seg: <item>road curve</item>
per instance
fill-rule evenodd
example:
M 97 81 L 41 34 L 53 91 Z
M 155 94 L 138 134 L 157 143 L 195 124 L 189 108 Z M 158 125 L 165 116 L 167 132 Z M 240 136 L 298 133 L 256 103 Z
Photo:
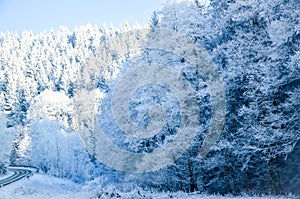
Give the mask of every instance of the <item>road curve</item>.
M 2 187 L 8 185 L 21 179 L 25 177 L 28 177 L 32 175 L 34 170 L 37 171 L 35 167 L 21 166 L 11 166 L 7 169 L 12 172 L 13 172 L 13 174 L 4 179 L 0 180 L 0 187 Z

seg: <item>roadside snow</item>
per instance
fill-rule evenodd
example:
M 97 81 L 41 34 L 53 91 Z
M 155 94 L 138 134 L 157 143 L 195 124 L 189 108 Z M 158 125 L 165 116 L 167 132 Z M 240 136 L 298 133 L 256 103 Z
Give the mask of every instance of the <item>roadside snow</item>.
M 166 199 L 170 198 L 179 199 L 237 199 L 276 199 L 297 198 L 292 196 L 270 197 L 258 197 L 240 196 L 238 197 L 228 196 L 189 194 L 180 192 L 178 193 L 152 193 L 139 190 L 136 190 L 129 193 L 122 193 L 112 187 L 109 187 L 104 190 L 97 183 L 91 182 L 84 184 L 77 184 L 71 181 L 57 178 L 50 176 L 39 174 L 35 174 L 28 179 L 24 179 L 4 187 L 0 188 L 0 199 L 39 199 L 43 198 L 48 199 L 80 199 L 113 198 L 136 199 Z
M 64 180 L 49 176 L 36 174 L 29 179 L 24 179 L 16 182 L 10 185 L 0 188 L 0 199 L 33 199 L 48 198 L 46 199 L 55 198 L 72 198 L 76 199 L 83 198 L 87 197 L 83 195 L 79 195 L 80 190 L 80 186 L 68 180 Z

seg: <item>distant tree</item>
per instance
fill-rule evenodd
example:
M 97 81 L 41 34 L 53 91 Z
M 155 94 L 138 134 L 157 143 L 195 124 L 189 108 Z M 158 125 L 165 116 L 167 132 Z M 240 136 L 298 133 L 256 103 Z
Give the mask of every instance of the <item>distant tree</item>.
M 152 14 L 149 22 L 150 30 L 152 31 L 156 30 L 154 29 L 157 28 L 159 24 L 159 19 L 160 21 L 159 16 L 159 15 L 156 10 L 155 12 L 154 10 L 153 14 Z

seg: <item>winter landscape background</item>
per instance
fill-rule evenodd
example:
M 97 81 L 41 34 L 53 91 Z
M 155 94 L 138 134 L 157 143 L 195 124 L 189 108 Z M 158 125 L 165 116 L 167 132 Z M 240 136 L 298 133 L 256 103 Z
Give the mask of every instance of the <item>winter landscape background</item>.
M 82 197 L 97 197 L 101 189 L 122 194 L 129 192 L 134 197 L 141 197 L 144 193 L 155 198 L 163 197 L 167 198 L 176 193 L 173 197 L 188 197 L 188 193 L 204 194 L 261 195 L 287 195 L 292 197 L 300 194 L 300 141 L 300 2 L 296 0 L 269 0 L 227 1 L 211 0 L 210 4 L 195 0 L 168 1 L 162 9 L 154 12 L 147 27 L 131 26 L 125 23 L 120 28 L 87 24 L 71 30 L 64 27 L 46 32 L 34 33 L 26 31 L 19 34 L 15 32 L 1 32 L 0 39 L 0 173 L 6 175 L 8 165 L 31 165 L 39 168 L 41 174 L 32 177 L 33 184 L 44 176 L 49 176 L 49 180 L 67 180 L 67 195 L 85 188 L 84 193 L 90 193 Z M 96 138 L 90 125 L 95 122 L 119 148 L 135 153 L 150 153 L 172 141 L 176 135 L 182 118 L 178 99 L 166 87 L 149 85 L 135 91 L 132 96 L 129 106 L 131 117 L 139 125 L 149 125 L 149 108 L 157 103 L 166 108 L 165 113 L 167 123 L 157 136 L 146 139 L 130 139 L 122 133 L 114 122 L 110 100 L 117 81 L 137 65 L 144 65 L 153 63 L 167 66 L 178 70 L 191 85 L 200 104 L 199 130 L 188 150 L 172 164 L 153 172 L 136 174 L 119 171 L 109 167 L 97 160 L 91 146 Z M 157 30 L 163 28 L 185 36 L 197 46 L 206 50 L 224 83 L 226 108 L 225 126 L 218 141 L 204 158 L 199 158 L 199 147 L 203 144 L 212 115 L 210 97 L 204 77 L 199 74 L 192 73 L 191 67 L 186 58 L 160 49 L 146 49 L 138 54 L 130 49 L 135 41 L 130 37 L 123 37 L 124 33 L 131 33 L 138 37 L 137 30 L 146 30 L 148 39 L 155 38 Z M 30 197 L 38 194 L 30 188 L 21 191 L 16 184 L 13 189 L 4 187 L 0 189 L 5 194 L 11 194 L 19 190 L 18 194 Z M 85 106 L 78 108 L 77 99 L 83 88 L 91 98 Z M 80 136 L 82 129 L 88 130 L 89 143 L 84 142 Z M 119 48 L 128 49 L 128 53 L 122 56 L 118 53 Z M 91 119 L 82 115 L 85 111 L 95 113 Z M 160 45 L 169 45 L 161 40 Z M 208 198 L 215 196 L 201 195 Z M 110 38 L 115 38 L 113 44 Z

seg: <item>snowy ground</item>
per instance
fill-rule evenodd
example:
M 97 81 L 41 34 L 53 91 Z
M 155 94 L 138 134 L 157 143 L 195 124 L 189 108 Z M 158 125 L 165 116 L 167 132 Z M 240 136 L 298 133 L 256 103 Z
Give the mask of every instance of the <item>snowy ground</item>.
M 84 185 L 75 183 L 71 181 L 67 180 L 59 179 L 54 177 L 38 174 L 36 174 L 29 179 L 23 179 L 5 187 L 0 188 L 0 199 L 39 199 L 43 198 L 50 199 L 83 199 L 106 198 L 121 198 L 130 199 L 149 198 L 157 199 L 178 198 L 182 199 L 183 198 L 194 199 L 198 198 L 209 199 L 215 199 L 219 198 L 224 199 L 236 198 L 259 199 L 274 199 L 293 198 L 297 198 L 292 196 L 272 197 L 253 197 L 243 196 L 237 197 L 225 196 L 227 197 L 219 196 L 213 196 L 192 194 L 180 193 L 152 193 L 140 191 L 135 191 L 128 193 L 122 193 L 117 191 L 113 188 L 109 188 L 105 190 L 101 189 L 94 183 L 88 183 Z

